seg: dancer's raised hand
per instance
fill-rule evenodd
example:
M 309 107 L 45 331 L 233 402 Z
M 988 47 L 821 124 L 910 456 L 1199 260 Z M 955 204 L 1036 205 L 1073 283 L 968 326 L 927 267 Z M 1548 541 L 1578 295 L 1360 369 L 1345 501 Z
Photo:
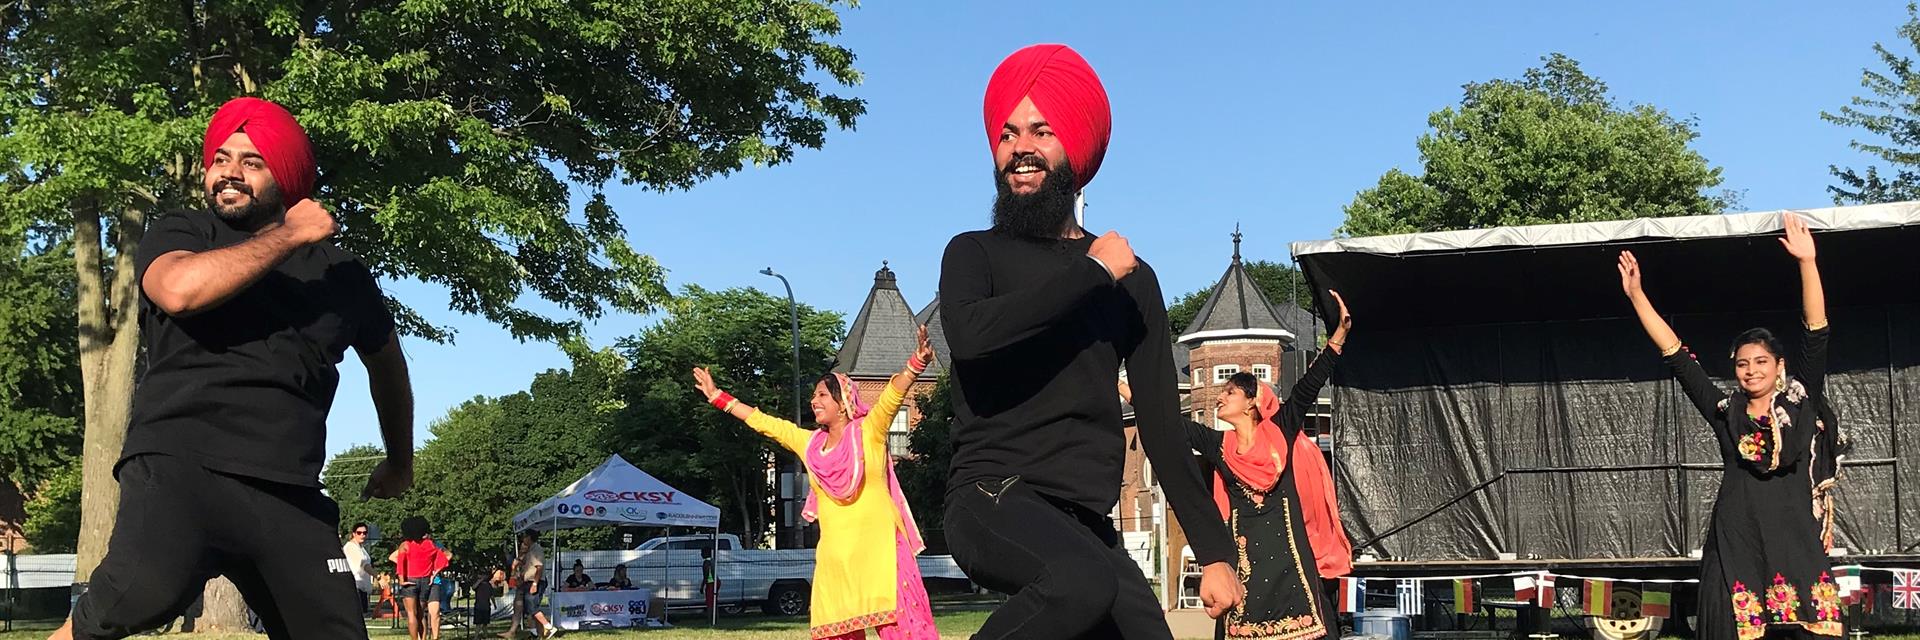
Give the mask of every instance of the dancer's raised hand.
M 1621 277 L 1621 283 L 1624 293 L 1631 299 L 1637 299 L 1644 295 L 1642 288 L 1641 273 L 1637 260 L 1631 251 L 1623 251 L 1619 254 L 1617 268 Z
M 1783 214 L 1783 223 L 1785 235 L 1779 240 L 1788 253 L 1798 260 L 1805 262 L 1814 260 L 1816 256 L 1816 250 L 1812 236 L 1804 218 L 1799 215 L 1790 212 Z
M 711 402 L 714 398 L 718 396 L 719 391 L 707 369 L 702 367 L 696 367 L 692 370 L 695 381 L 695 387 L 703 396 L 707 401 Z
M 935 358 L 935 352 L 933 348 L 925 325 L 918 326 L 917 341 L 917 347 L 913 355 L 920 363 L 931 364 Z
M 1338 320 L 1333 334 L 1329 336 L 1328 343 L 1338 353 L 1343 347 L 1352 326 L 1352 318 L 1347 306 L 1340 294 L 1336 291 L 1330 289 L 1329 293 L 1338 306 Z

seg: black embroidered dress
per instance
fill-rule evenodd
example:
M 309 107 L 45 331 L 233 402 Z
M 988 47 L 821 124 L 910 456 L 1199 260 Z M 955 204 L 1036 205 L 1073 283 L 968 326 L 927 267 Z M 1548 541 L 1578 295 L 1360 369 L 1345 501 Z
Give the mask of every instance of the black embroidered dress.
M 1704 543 L 1699 598 L 1698 637 L 1704 640 L 1754 640 L 1770 634 L 1794 637 L 1841 637 L 1840 603 L 1823 542 L 1823 524 L 1815 509 L 1816 440 L 1830 425 L 1821 419 L 1829 330 L 1825 327 L 1807 331 L 1801 359 L 1787 359 L 1794 380 L 1774 396 L 1770 415 L 1749 416 L 1745 391 L 1736 389 L 1730 394 L 1716 388 L 1692 353 L 1684 347 L 1665 361 L 1689 399 L 1713 429 L 1725 468 Z

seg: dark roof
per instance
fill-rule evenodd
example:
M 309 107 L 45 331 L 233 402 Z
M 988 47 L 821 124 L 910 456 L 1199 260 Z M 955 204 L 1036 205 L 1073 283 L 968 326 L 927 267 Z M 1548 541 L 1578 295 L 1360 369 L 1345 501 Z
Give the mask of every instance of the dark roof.
M 873 286 L 850 328 L 848 336 L 837 355 L 833 370 L 857 377 L 888 377 L 900 371 L 915 348 L 917 323 L 914 314 L 897 287 L 895 276 L 883 260 L 883 266 L 876 272 Z
M 922 377 L 936 377 L 951 364 L 951 357 L 944 334 L 944 325 L 942 317 L 939 312 L 940 300 L 937 291 L 932 301 L 915 316 L 915 321 L 928 327 L 929 337 L 936 354 L 936 361 Z
M 1312 316 L 1288 303 L 1292 309 L 1284 313 L 1265 298 L 1242 264 L 1239 248 L 1242 234 L 1234 232 L 1234 252 L 1229 267 L 1209 293 L 1208 297 L 1180 340 L 1191 343 L 1190 337 L 1203 340 L 1210 337 L 1280 337 L 1274 332 L 1285 331 L 1297 337 L 1302 335 L 1300 328 L 1311 326 Z

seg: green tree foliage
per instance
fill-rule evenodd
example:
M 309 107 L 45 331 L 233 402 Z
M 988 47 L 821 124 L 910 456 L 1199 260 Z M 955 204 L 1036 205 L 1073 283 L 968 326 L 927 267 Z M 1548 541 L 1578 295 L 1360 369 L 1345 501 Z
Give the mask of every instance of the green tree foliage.
M 81 385 L 75 321 L 75 278 L 70 255 L 64 245 L 27 250 L 21 243 L 0 243 L 0 313 L 0 477 L 14 484 L 17 490 L 31 496 L 45 479 L 76 463 L 80 446 Z
M 1883 71 L 1863 69 L 1861 83 L 1873 96 L 1857 96 L 1837 113 L 1823 112 L 1821 118 L 1836 124 L 1862 130 L 1882 142 L 1850 141 L 1850 147 L 1887 164 L 1894 171 L 1892 176 L 1881 175 L 1879 166 L 1868 165 L 1864 171 L 1836 166 L 1828 167 L 1840 184 L 1827 187 L 1836 204 L 1866 204 L 1920 199 L 1920 72 L 1916 72 L 1913 60 L 1876 42 L 1872 47 L 1885 67 Z M 1909 2 L 1907 20 L 1896 30 L 1906 49 L 1920 49 L 1920 9 Z
M 1277 306 L 1290 302 L 1303 309 L 1311 309 L 1313 302 L 1311 292 L 1302 276 L 1293 266 L 1262 260 L 1252 260 L 1242 265 L 1266 299 Z M 1168 317 L 1171 328 L 1170 335 L 1177 340 L 1195 318 L 1212 290 L 1214 283 L 1209 285 L 1182 295 L 1168 307 Z
M 699 497 L 721 509 L 723 530 L 737 532 L 750 545 L 772 526 L 774 498 L 765 476 L 773 456 L 793 456 L 736 420 L 713 409 L 692 387 L 692 367 L 709 366 L 719 387 L 768 414 L 790 419 L 795 405 L 794 373 L 788 300 L 751 289 L 708 290 L 689 285 L 664 321 L 621 343 L 624 355 L 632 364 L 621 394 L 627 408 L 617 416 L 614 443 L 629 461 L 680 490 Z M 800 305 L 801 330 L 800 374 L 809 393 L 814 379 L 828 370 L 846 330 L 841 314 Z
M 25 505 L 26 518 L 22 526 L 23 534 L 36 553 L 73 553 L 76 548 L 80 525 L 81 471 L 79 465 L 70 465 L 54 471 L 38 484 L 34 495 Z
M 477 397 L 451 410 L 431 426 L 433 438 L 416 453 L 416 477 L 413 489 L 399 500 L 360 500 L 356 491 L 383 454 L 377 447 L 359 446 L 337 454 L 322 475 L 342 507 L 342 534 L 355 522 L 375 523 L 386 535 L 375 555 L 382 560 L 395 544 L 400 519 L 417 514 L 428 519 L 438 540 L 455 555 L 455 569 L 472 572 L 505 560 L 513 515 L 556 493 L 605 460 L 610 453 L 609 428 L 621 405 L 614 393 L 625 364 L 610 350 L 592 351 L 569 342 L 574 368 L 538 373 L 527 391 L 496 398 Z M 613 529 L 582 529 L 565 537 L 568 548 L 603 548 L 612 541 Z
M 86 399 L 85 501 L 79 568 L 85 574 L 103 553 L 117 491 L 108 472 L 124 438 L 139 328 L 132 261 L 149 215 L 158 210 L 201 205 L 199 138 L 216 106 L 237 95 L 258 95 L 280 102 L 299 116 L 313 139 L 322 173 L 317 198 L 342 217 L 340 244 L 364 257 L 380 277 L 417 279 L 449 288 L 452 310 L 486 317 L 524 338 L 561 339 L 606 310 L 647 313 L 668 297 L 661 266 L 629 245 L 618 215 L 600 192 L 613 179 L 658 190 L 678 189 L 752 165 L 773 165 L 823 143 L 829 127 L 850 128 L 865 104 L 821 88 L 858 82 L 852 52 L 829 41 L 841 28 L 831 0 L 725 0 L 667 3 L 632 0 L 528 0 L 482 6 L 451 0 L 208 3 L 204 0 L 46 1 L 0 3 L 0 235 L 33 233 L 74 242 L 80 350 Z M 452 333 L 392 300 L 405 333 L 445 341 Z M 537 300 L 553 315 L 519 305 Z
M 943 541 L 943 536 L 931 536 L 933 531 L 941 529 L 944 515 L 944 500 L 949 467 L 953 454 L 952 432 L 955 422 L 950 396 L 950 374 L 943 373 L 933 388 L 915 398 L 916 405 L 922 413 L 922 417 L 909 433 L 908 456 L 896 461 L 896 469 L 902 490 L 924 534 L 929 535 L 931 541 Z
M 1720 170 L 1687 145 L 1698 136 L 1693 121 L 1678 119 L 1651 105 L 1617 106 L 1601 81 L 1584 73 L 1574 60 L 1558 53 L 1545 57 L 1543 66 L 1526 70 L 1520 79 L 1466 84 L 1462 104 L 1435 112 L 1428 118 L 1432 129 L 1417 141 L 1423 165 L 1419 176 L 1392 169 L 1345 207 L 1346 220 L 1336 233 L 1347 237 L 1504 226 L 1710 214 L 1735 206 L 1734 194 L 1708 195 L 1707 190 L 1721 184 Z

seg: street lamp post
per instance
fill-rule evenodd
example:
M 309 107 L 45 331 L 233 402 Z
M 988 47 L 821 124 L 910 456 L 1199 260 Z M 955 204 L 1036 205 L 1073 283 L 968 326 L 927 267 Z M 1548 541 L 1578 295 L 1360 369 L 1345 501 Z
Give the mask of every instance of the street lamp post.
M 799 542 L 798 527 L 789 522 L 792 516 L 794 497 L 788 493 L 789 486 L 797 493 L 799 479 L 791 461 L 782 461 L 781 479 L 786 481 L 779 484 L 780 520 L 777 527 L 780 547 L 795 548 L 802 546 Z M 795 401 L 794 410 L 794 422 L 795 426 L 803 424 L 803 408 L 805 404 L 805 397 L 800 369 L 800 339 L 797 306 L 790 283 L 784 276 L 767 267 L 761 270 L 761 274 L 778 278 L 785 288 L 790 306 Z

